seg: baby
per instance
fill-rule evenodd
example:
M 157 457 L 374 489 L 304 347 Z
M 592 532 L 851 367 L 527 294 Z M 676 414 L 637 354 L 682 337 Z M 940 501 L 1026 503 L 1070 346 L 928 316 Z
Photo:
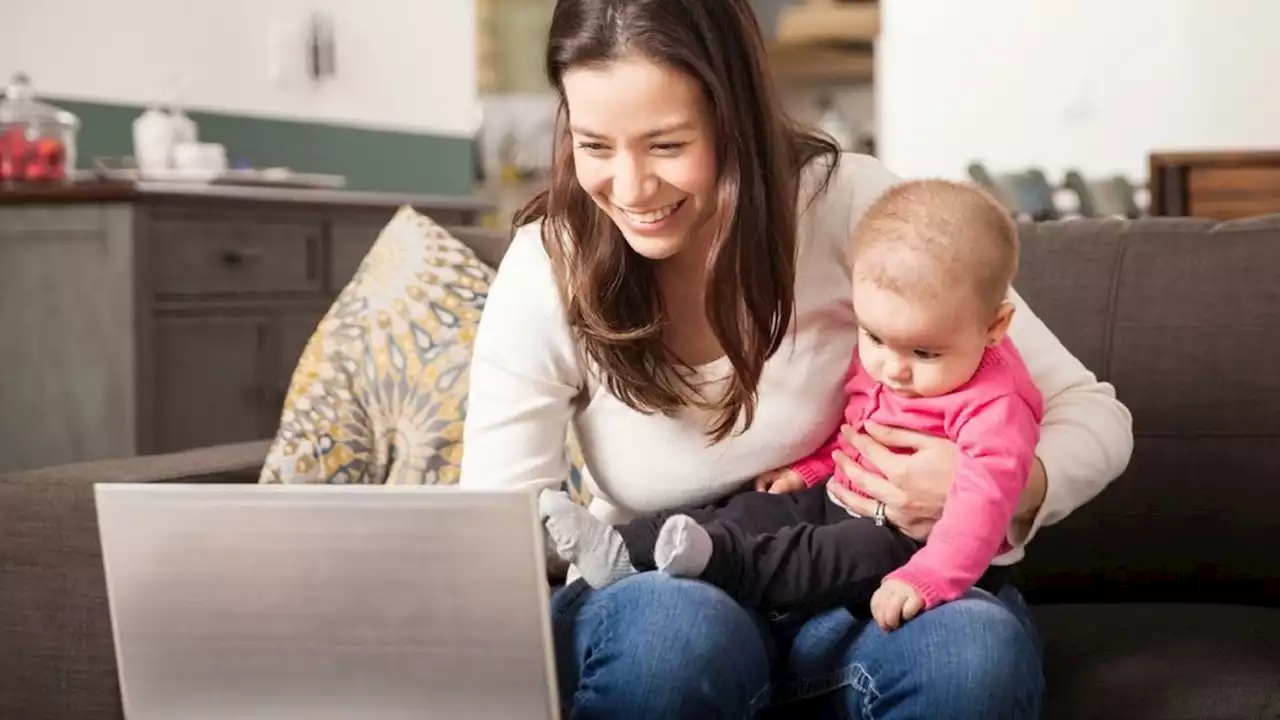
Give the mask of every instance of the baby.
M 1006 296 L 1019 263 L 1017 229 L 1007 212 L 985 192 L 965 184 L 931 180 L 902 183 L 889 190 L 867 210 L 854 232 L 850 248 L 853 305 L 859 326 L 857 348 L 846 378 L 844 422 L 857 429 L 868 421 L 946 437 L 959 447 L 956 471 L 942 515 L 923 546 L 886 523 L 881 510 L 874 518 L 852 515 L 827 492 L 828 481 L 861 492 L 833 462 L 836 449 L 874 472 L 875 468 L 837 433 L 809 457 L 758 477 L 756 487 L 773 492 L 742 492 L 712 507 L 687 509 L 646 517 L 615 527 L 603 523 L 561 493 L 543 492 L 539 508 L 558 555 L 575 565 L 589 585 L 600 588 L 639 570 L 655 569 L 716 584 L 746 606 L 759 609 L 816 611 L 842 605 L 863 616 L 868 608 L 881 628 L 891 631 L 920 612 L 963 596 L 1007 547 L 1006 533 L 1033 461 L 1044 405 L 1017 350 L 1006 336 L 1014 310 Z

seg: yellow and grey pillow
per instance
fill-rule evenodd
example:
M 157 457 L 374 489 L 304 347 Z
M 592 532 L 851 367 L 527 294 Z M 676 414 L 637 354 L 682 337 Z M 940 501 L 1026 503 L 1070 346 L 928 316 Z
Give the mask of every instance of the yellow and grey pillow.
M 405 206 L 393 217 L 312 335 L 294 372 L 277 433 L 259 480 L 264 483 L 344 483 L 453 484 L 458 479 L 473 340 L 494 273 L 468 247 L 430 219 Z M 574 468 L 567 483 L 576 500 L 587 501 L 581 481 L 581 456 L 572 440 L 568 451 Z
M 433 484 L 457 482 L 472 342 L 493 273 L 471 250 L 430 219 L 405 206 L 385 227 L 310 339 L 295 370 L 283 410 L 280 427 L 260 479 L 272 483 L 388 483 Z

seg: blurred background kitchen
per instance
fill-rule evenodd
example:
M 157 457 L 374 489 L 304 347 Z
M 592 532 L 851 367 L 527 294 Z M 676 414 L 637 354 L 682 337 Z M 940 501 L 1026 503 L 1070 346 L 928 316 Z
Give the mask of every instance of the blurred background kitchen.
M 0 80 L 22 72 L 30 82 L 16 93 L 51 105 L 77 123 L 67 159 L 82 171 L 137 166 L 142 158 L 137 124 L 148 110 L 190 118 L 201 146 L 187 150 L 187 175 L 238 174 L 246 181 L 311 183 L 361 190 L 486 196 L 499 204 L 485 222 L 500 227 L 546 172 L 554 102 L 542 76 L 542 47 L 554 0 L 376 0 L 361 4 L 336 0 L 115 0 L 47 0 L 41 3 L 0 2 Z M 770 44 L 770 61 L 794 113 L 830 131 L 846 148 L 879 154 L 899 175 L 968 178 L 990 185 L 1016 212 L 1041 219 L 1074 214 L 1139 215 L 1175 198 L 1153 198 L 1152 168 L 1193 162 L 1170 151 L 1237 151 L 1280 147 L 1280 95 L 1274 92 L 1280 49 L 1273 40 L 1280 4 L 1243 0 L 1167 0 L 1161 3 L 1031 0 L 752 0 Z

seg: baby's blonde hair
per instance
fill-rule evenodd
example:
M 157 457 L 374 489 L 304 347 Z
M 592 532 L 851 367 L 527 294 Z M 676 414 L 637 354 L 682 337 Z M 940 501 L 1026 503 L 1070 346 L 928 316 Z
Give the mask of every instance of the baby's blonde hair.
M 1006 298 L 1019 264 L 1019 242 L 1016 224 L 1011 216 L 993 196 L 974 185 L 943 180 L 908 181 L 890 188 L 868 208 L 854 230 L 850 251 L 854 275 L 905 297 L 925 301 L 948 301 L 963 289 L 971 293 L 984 312 L 994 312 Z

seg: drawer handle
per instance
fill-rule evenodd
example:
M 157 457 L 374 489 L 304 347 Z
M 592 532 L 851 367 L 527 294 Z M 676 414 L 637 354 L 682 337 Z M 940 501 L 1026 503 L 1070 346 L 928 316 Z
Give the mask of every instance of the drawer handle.
M 241 250 L 233 249 L 228 249 L 221 252 L 220 259 L 223 264 L 229 266 L 239 266 L 260 260 L 264 253 L 259 249 L 245 249 Z

